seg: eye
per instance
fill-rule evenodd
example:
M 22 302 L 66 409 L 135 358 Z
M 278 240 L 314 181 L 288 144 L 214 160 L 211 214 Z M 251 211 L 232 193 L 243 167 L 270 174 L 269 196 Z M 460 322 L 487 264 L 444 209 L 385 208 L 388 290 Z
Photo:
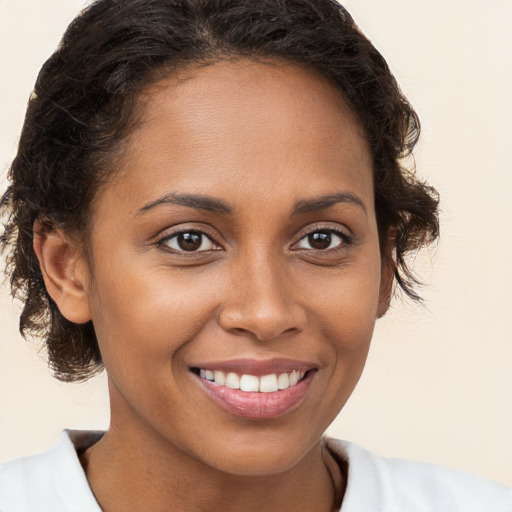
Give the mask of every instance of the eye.
M 344 244 L 349 243 L 348 236 L 333 230 L 319 230 L 308 234 L 299 241 L 295 246 L 295 248 L 321 251 L 335 249 L 340 247 Z
M 218 246 L 207 236 L 203 232 L 190 230 L 177 233 L 162 240 L 160 243 L 177 252 L 198 252 L 214 250 L 218 249 Z

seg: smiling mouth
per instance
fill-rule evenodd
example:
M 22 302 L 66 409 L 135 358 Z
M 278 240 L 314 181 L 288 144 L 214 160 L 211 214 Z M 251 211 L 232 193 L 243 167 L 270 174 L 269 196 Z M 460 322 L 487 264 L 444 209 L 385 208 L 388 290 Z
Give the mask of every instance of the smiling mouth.
M 311 384 L 318 372 L 318 368 L 313 364 L 308 362 L 277 358 L 272 360 L 262 361 L 251 359 L 242 359 L 226 361 L 206 365 L 198 364 L 189 368 L 195 380 L 210 399 L 222 409 L 232 415 L 253 420 L 269 420 L 277 418 L 298 408 L 306 398 Z
M 248 393 L 273 393 L 291 388 L 295 386 L 302 381 L 308 372 L 296 370 L 290 372 L 278 373 L 274 373 L 258 376 L 247 374 L 240 375 L 234 372 L 226 372 L 218 370 L 207 370 L 199 368 L 192 368 L 191 370 L 202 379 L 230 389 L 237 390 Z

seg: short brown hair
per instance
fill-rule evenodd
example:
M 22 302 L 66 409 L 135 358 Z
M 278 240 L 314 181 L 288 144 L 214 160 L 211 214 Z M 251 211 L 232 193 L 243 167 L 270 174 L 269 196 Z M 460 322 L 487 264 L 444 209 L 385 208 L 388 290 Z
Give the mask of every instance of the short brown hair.
M 133 124 L 133 112 L 137 94 L 156 77 L 171 73 L 184 64 L 240 57 L 283 59 L 317 71 L 333 83 L 361 122 L 373 156 L 376 212 L 382 253 L 386 255 L 393 251 L 396 283 L 411 298 L 419 300 L 415 287 L 417 281 L 405 262 L 407 254 L 436 239 L 438 235 L 438 194 L 403 166 L 403 158 L 410 154 L 418 139 L 420 127 L 417 115 L 401 92 L 383 57 L 362 33 L 346 10 L 334 0 L 99 0 L 82 12 L 69 26 L 57 50 L 42 67 L 29 103 L 16 157 L 10 169 L 10 184 L 1 201 L 0 207 L 6 219 L 1 244 L 8 251 L 6 268 L 11 281 L 12 293 L 23 301 L 20 328 L 22 335 L 42 337 L 47 348 L 50 366 L 60 380 L 84 380 L 103 368 L 92 321 L 78 326 L 64 318 L 46 291 L 40 267 L 33 249 L 33 226 L 36 219 L 81 235 L 86 233 L 91 201 L 106 176 L 101 172 Z

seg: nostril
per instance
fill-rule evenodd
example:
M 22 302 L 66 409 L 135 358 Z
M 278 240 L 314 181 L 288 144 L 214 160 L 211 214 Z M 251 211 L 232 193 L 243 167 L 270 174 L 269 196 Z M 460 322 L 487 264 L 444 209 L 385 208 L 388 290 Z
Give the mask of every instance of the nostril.
M 229 330 L 232 333 L 241 336 L 245 336 L 252 335 L 251 331 L 241 328 L 233 328 Z
M 269 297 L 264 300 L 257 300 L 253 297 L 251 303 L 235 302 L 225 306 L 221 309 L 218 322 L 225 331 L 235 335 L 249 337 L 262 341 L 268 341 L 284 336 L 288 336 L 302 331 L 306 323 L 306 316 L 302 308 L 294 304 L 279 303 L 273 304 Z
M 278 329 L 270 329 L 266 331 L 260 328 L 248 329 L 237 327 L 232 328 L 228 331 L 233 334 L 238 336 L 249 337 L 254 338 L 261 341 L 269 341 L 278 338 L 295 334 L 301 331 L 299 328 L 293 327 L 288 328 L 281 331 Z

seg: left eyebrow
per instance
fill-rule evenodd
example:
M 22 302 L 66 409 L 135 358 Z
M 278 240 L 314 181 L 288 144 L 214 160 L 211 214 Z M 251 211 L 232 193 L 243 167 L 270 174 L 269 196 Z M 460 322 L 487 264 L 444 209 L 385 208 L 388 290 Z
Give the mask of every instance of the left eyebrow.
M 335 193 L 337 194 L 326 195 L 314 198 L 301 200 L 295 204 L 292 214 L 294 216 L 318 211 L 325 210 L 339 203 L 343 203 L 355 205 L 361 208 L 366 215 L 368 214 L 367 210 L 362 200 L 357 196 L 351 193 Z
M 157 207 L 168 204 L 176 204 L 194 209 L 223 214 L 232 214 L 233 210 L 232 206 L 225 202 L 215 198 L 206 195 L 184 194 L 170 193 L 145 205 L 137 211 L 137 215 L 143 214 Z

